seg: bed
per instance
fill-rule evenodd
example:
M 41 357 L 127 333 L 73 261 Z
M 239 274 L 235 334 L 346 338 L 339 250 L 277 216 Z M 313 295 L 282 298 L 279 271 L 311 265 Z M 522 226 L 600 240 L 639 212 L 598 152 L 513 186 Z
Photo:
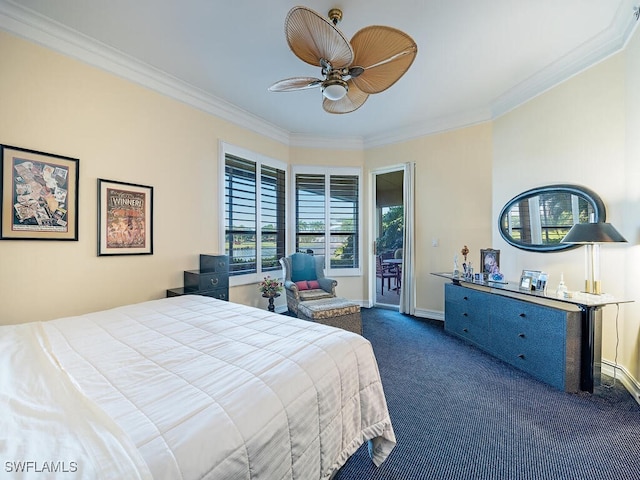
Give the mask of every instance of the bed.
M 302 480 L 330 478 L 362 444 L 368 441 L 371 460 L 380 466 L 396 443 L 373 350 L 368 340 L 351 332 L 208 297 L 189 295 L 151 301 L 58 320 L 0 327 L 0 468 L 18 478 L 42 478 L 42 473 L 79 478 L 229 479 Z

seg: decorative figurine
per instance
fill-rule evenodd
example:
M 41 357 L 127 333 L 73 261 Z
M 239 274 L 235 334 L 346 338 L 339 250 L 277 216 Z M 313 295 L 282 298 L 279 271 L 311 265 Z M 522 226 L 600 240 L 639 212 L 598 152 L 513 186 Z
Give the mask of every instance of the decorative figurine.
M 467 265 L 467 256 L 469 252 L 467 245 L 464 245 L 461 251 L 461 255 L 462 254 L 464 259 L 463 264 L 463 269 L 464 277 L 468 279 L 469 273 L 468 269 L 469 269 L 471 264 Z

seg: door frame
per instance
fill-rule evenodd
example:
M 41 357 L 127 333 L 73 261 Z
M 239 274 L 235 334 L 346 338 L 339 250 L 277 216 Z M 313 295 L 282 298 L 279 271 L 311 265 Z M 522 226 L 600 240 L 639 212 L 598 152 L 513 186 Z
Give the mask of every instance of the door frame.
M 377 223 L 378 223 L 376 206 L 377 202 L 376 188 L 377 187 L 377 176 L 400 171 L 405 172 L 405 164 L 396 164 L 390 166 L 372 169 L 370 179 L 371 184 L 370 195 L 370 215 L 371 221 L 369 227 L 369 236 L 372 240 L 369 244 L 368 252 L 369 264 L 369 271 L 371 272 L 369 284 L 369 306 L 384 308 L 399 310 L 399 305 L 377 303 L 377 296 L 376 257 Z M 403 205 L 406 211 L 404 204 L 404 192 L 406 189 L 407 176 L 403 175 Z M 406 222 L 406 215 L 403 221 Z

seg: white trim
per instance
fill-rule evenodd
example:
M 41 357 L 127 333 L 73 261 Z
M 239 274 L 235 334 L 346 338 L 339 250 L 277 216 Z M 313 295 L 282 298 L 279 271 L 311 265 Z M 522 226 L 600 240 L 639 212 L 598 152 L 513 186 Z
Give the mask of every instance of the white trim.
M 415 312 L 415 316 L 421 318 L 425 318 L 444 322 L 445 318 L 444 311 L 440 311 L 425 309 L 420 309 L 416 308 Z
M 633 14 L 634 0 L 624 0 L 610 26 L 600 34 L 546 68 L 500 96 L 487 108 L 463 112 L 419 125 L 408 126 L 368 137 L 322 137 L 291 133 L 229 103 L 151 66 L 78 32 L 7 0 L 0 0 L 0 29 L 9 32 L 163 94 L 203 111 L 289 146 L 313 148 L 334 148 L 361 150 L 410 140 L 416 138 L 466 127 L 493 120 L 508 112 L 624 49 L 636 30 L 638 23 Z
M 601 372 L 613 377 L 615 371 L 615 377 L 626 389 L 632 396 L 636 402 L 640 404 L 640 383 L 622 366 L 603 359 L 601 363 Z
M 311 135 L 292 133 L 289 138 L 289 146 L 293 147 L 338 150 L 349 150 L 362 151 L 364 148 L 364 143 L 362 137 L 345 137 L 341 138 L 329 137 L 324 137 Z
M 286 172 L 288 168 L 288 164 L 284 161 L 272 158 L 260 153 L 220 140 L 219 145 L 220 159 L 222 163 L 222 173 L 224 173 L 224 168 L 225 154 L 228 153 L 235 156 L 258 163 L 263 163 L 269 166 L 283 170 Z
M 1 29 L 88 64 L 182 102 L 195 108 L 282 143 L 289 144 L 289 132 L 266 121 L 224 100 L 214 96 L 184 81 L 94 39 L 25 8 L 6 1 L 0 0 L 0 29 Z
M 358 209 L 359 213 L 358 228 L 358 250 L 359 254 L 358 263 L 358 268 L 333 269 L 330 266 L 330 256 L 325 254 L 325 275 L 329 277 L 357 277 L 362 276 L 363 248 L 363 177 L 363 171 L 361 167 L 336 167 L 301 165 L 292 165 L 291 169 L 289 206 L 291 219 L 295 217 L 296 201 L 296 174 L 311 174 L 324 175 L 327 192 L 331 175 L 352 175 L 358 177 Z M 290 229 L 289 241 L 287 246 L 292 248 L 295 244 L 296 234 L 296 227 L 294 223 Z M 331 234 L 330 229 L 330 221 L 325 222 L 325 238 L 329 239 Z M 326 194 L 325 201 L 325 212 L 329 212 L 330 196 Z M 293 251 L 288 248 L 287 252 Z
M 225 195 L 225 181 L 226 153 L 256 163 L 258 167 L 263 164 L 272 167 L 285 171 L 285 229 L 290 230 L 288 209 L 286 204 L 289 193 L 288 165 L 287 163 L 241 147 L 220 140 L 219 143 L 219 157 L 218 161 L 219 167 L 218 177 L 219 185 L 219 204 L 221 209 L 219 219 L 219 244 L 226 253 L 226 237 L 225 210 L 224 208 L 226 200 Z M 282 279 L 282 275 L 281 271 L 277 271 L 262 272 L 260 268 L 260 263 L 256 262 L 256 267 L 259 271 L 255 273 L 249 273 L 237 275 L 230 275 L 229 280 L 230 287 L 255 283 L 260 282 L 265 275 Z M 257 252 L 261 251 L 261 239 L 259 234 L 256 239 L 256 257 L 258 257 Z M 260 205 L 260 192 L 257 190 L 257 212 L 261 212 Z M 288 236 L 285 231 L 285 252 L 288 251 Z M 260 225 L 260 218 L 256 218 L 258 223 L 256 226 L 259 231 Z M 256 172 L 256 176 L 260 174 L 259 167 Z
M 638 23 L 633 14 L 633 7 L 637 0 L 626 0 L 621 3 L 614 19 L 607 29 L 594 37 L 518 85 L 499 96 L 491 105 L 492 119 L 497 118 L 572 78 L 623 50 L 634 33 Z

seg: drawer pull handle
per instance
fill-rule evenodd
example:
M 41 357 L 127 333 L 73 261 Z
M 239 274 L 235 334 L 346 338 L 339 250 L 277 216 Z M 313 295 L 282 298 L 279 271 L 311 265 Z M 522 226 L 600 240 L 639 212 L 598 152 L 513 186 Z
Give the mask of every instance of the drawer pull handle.
M 215 286 L 218 284 L 219 280 L 219 278 L 213 278 L 210 280 L 212 285 Z
M 466 312 L 464 312 L 463 315 L 464 317 L 468 317 L 468 313 Z
M 466 296 L 463 297 L 464 300 L 468 300 L 468 297 Z
M 521 338 L 525 338 L 525 334 L 524 333 L 520 333 L 518 336 Z
M 525 313 L 522 313 L 518 315 L 523 318 L 527 316 L 526 315 Z
M 523 359 L 525 359 L 525 355 L 524 354 L 520 354 L 519 353 L 518 358 Z
M 463 328 L 463 332 L 468 333 L 468 329 L 467 328 Z

